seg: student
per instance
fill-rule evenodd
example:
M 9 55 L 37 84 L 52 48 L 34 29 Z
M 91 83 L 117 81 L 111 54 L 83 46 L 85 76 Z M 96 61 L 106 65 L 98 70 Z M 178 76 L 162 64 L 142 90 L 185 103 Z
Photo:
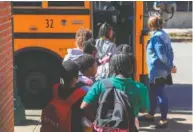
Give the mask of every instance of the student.
M 89 54 L 93 56 L 95 58 L 96 58 L 97 50 L 96 46 L 95 48 L 95 43 L 96 43 L 94 39 L 89 39 L 89 40 L 84 42 L 84 46 L 83 51 L 85 54 Z
M 133 54 L 131 46 L 127 44 L 123 44 L 119 45 L 116 49 L 116 52 L 117 54 L 122 53 L 129 54 L 131 56 L 131 60 L 133 65 L 133 71 L 136 71 L 135 70 L 134 67 L 135 69 L 135 62 L 136 64 L 135 58 Z M 134 72 L 133 73 L 132 75 L 132 79 L 134 79 L 135 73 L 134 75 Z
M 67 50 L 67 54 L 64 58 L 64 61 L 69 60 L 74 60 L 81 56 L 83 54 L 84 42 L 90 39 L 91 37 L 92 39 L 92 35 L 91 31 L 83 28 L 80 28 L 76 33 L 75 40 L 76 48 L 70 49 Z
M 62 63 L 63 69 L 61 72 L 62 83 L 56 83 L 53 87 L 53 97 L 51 100 L 45 107 L 42 111 L 41 120 L 41 127 L 40 132 L 45 132 L 52 131 L 52 132 L 56 131 L 75 132 L 80 131 L 78 132 L 83 132 L 83 128 L 81 124 L 82 110 L 81 112 L 80 105 L 81 103 L 83 98 L 87 91 L 86 87 L 78 86 L 76 88 L 76 86 L 78 79 L 79 66 L 73 61 L 69 60 L 70 61 L 65 61 Z
M 139 83 L 136 82 L 131 79 L 131 75 L 133 71 L 132 68 L 133 67 L 132 65 L 130 56 L 127 54 L 120 53 L 118 54 L 113 55 L 110 61 L 110 72 L 111 70 L 114 74 L 114 76 L 110 78 L 109 79 L 112 84 L 114 87 L 114 88 L 118 89 L 122 91 L 129 96 L 134 110 L 134 116 L 137 117 L 138 117 L 139 109 L 142 109 L 146 111 L 148 110 L 149 106 L 148 94 L 147 89 L 143 84 Z M 100 80 L 93 85 L 84 98 L 82 105 L 81 103 L 81 108 L 83 109 L 86 107 L 98 98 L 105 90 L 105 88 L 103 84 L 103 80 Z
M 95 77 L 95 75 L 97 71 L 97 63 L 95 59 L 92 55 L 86 54 L 84 54 L 77 59 L 75 61 L 80 67 L 79 78 L 78 80 L 85 83 L 86 84 L 90 84 L 90 86 L 91 86 L 93 82 L 92 81 L 90 78 Z
M 131 55 L 132 55 L 132 49 L 130 45 L 126 44 L 122 44 L 118 46 L 117 45 L 116 52 L 117 53 L 127 53 Z
M 97 64 L 95 58 L 91 55 L 87 54 L 83 54 L 83 55 L 79 57 L 76 61 L 77 65 L 78 63 L 80 67 L 79 81 L 80 82 L 85 84 L 86 85 L 90 86 L 94 83 L 93 82 L 90 78 L 91 78 L 95 77 L 95 75 L 97 71 Z M 93 109 L 97 106 L 93 105 L 91 105 L 93 106 L 85 110 L 85 117 L 83 117 L 83 120 L 84 132 L 91 132 L 92 130 L 91 125 L 92 127 L 92 122 L 94 119 L 95 115 L 94 112 L 95 114 L 95 109 Z
M 62 100 L 66 100 L 76 90 L 81 87 L 85 85 L 83 84 L 77 84 L 78 81 L 79 65 L 73 61 L 69 60 L 68 61 L 64 61 L 62 64 L 64 68 L 64 71 L 61 78 L 63 79 L 63 84 L 60 85 L 58 91 L 59 96 Z M 83 128 L 81 123 L 82 121 L 82 111 L 80 109 L 80 105 L 82 101 L 83 97 L 82 96 L 79 100 L 72 105 L 71 120 L 71 132 L 75 132 L 80 131 L 78 132 L 83 132 Z M 85 94 L 87 92 L 86 90 Z
M 106 23 L 105 23 L 103 24 L 102 24 L 99 30 L 99 37 L 96 41 L 96 47 L 98 51 L 98 56 L 101 58 L 108 54 L 109 53 L 110 53 L 114 54 L 116 49 L 116 44 L 112 41 L 114 36 L 113 35 L 113 30 L 110 24 Z
M 97 76 L 98 79 L 107 78 L 109 75 L 109 60 L 112 54 L 113 55 L 115 53 L 116 49 L 116 44 L 112 41 L 114 36 L 113 35 L 113 30 L 109 23 L 105 23 L 103 24 L 102 24 L 99 30 L 99 39 L 96 40 L 96 47 L 98 52 L 97 56 L 101 65 L 100 66 L 98 69 L 98 73 L 97 75 L 98 77 Z

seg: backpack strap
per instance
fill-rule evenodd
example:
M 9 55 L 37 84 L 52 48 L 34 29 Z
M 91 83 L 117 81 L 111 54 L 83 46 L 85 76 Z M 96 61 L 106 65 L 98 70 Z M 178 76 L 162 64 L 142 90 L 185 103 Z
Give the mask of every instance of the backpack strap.
M 114 88 L 114 87 L 111 81 L 109 80 L 111 79 L 103 79 L 102 82 L 105 88 L 105 89 L 109 89 Z
M 55 99 L 59 99 L 58 93 L 58 89 L 60 85 L 60 83 L 56 83 L 55 85 L 54 83 L 53 90 L 53 96 Z
M 77 89 L 65 100 L 68 104 L 73 105 L 75 103 L 86 94 L 89 88 L 89 86 L 84 86 L 82 87 Z

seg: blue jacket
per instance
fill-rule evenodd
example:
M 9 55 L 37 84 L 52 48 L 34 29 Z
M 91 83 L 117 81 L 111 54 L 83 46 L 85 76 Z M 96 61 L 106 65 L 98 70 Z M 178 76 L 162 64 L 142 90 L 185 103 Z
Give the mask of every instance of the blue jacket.
M 154 31 L 151 38 L 150 39 L 147 44 L 147 53 L 146 51 L 147 60 L 149 81 L 150 83 L 154 83 L 155 78 L 163 77 L 167 77 L 167 75 L 171 73 L 171 69 L 173 66 L 173 61 L 174 57 L 170 39 L 168 35 L 165 31 L 161 30 L 156 30 L 158 31 Z

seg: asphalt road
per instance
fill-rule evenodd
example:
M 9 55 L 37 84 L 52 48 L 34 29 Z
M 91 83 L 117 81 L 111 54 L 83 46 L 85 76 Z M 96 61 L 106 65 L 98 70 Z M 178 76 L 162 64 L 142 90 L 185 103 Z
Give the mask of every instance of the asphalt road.
M 175 56 L 174 62 L 177 67 L 177 73 L 172 75 L 174 76 L 173 77 L 174 85 L 167 88 L 167 92 L 169 99 L 170 109 L 177 110 L 192 110 L 192 44 L 188 43 L 173 43 L 174 54 Z
M 184 43 L 173 43 L 172 45 L 174 50 L 175 58 L 175 66 L 176 64 L 178 70 L 177 74 L 173 74 L 173 79 L 174 85 L 167 87 L 166 90 L 169 100 L 169 113 L 168 117 L 169 121 L 169 125 L 168 128 L 160 130 L 155 130 L 154 127 L 154 123 L 147 123 L 141 122 L 140 125 L 140 132 L 192 132 L 192 44 L 183 42 Z M 26 114 L 28 121 L 24 124 L 20 126 L 16 126 L 15 128 L 15 132 L 39 132 L 40 126 L 39 124 L 41 111 L 33 111 L 27 110 Z M 157 119 L 159 119 L 160 114 L 156 114 Z

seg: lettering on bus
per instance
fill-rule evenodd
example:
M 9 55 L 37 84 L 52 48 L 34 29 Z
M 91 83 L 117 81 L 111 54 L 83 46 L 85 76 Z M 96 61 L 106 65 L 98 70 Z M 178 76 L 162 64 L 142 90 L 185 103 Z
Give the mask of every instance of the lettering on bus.
M 53 28 L 53 23 L 54 23 L 53 19 L 46 19 L 46 28 Z
M 59 48 L 60 53 L 61 52 L 65 52 L 66 50 L 66 48 Z

